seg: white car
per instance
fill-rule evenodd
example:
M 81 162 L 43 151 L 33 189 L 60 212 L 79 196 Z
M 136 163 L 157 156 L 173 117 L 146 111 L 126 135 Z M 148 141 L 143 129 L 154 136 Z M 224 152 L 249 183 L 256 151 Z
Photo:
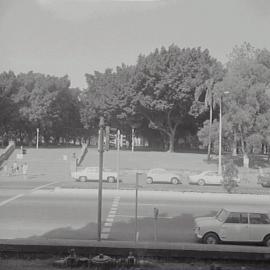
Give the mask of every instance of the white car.
M 222 184 L 224 178 L 215 171 L 206 171 L 199 174 L 195 175 L 193 175 L 189 176 L 189 183 L 192 184 L 197 184 L 201 186 L 206 185 L 218 185 Z
M 181 184 L 180 176 L 176 174 L 170 172 L 164 169 L 160 168 L 155 168 L 157 169 L 152 169 L 148 171 L 146 181 L 149 184 L 151 184 L 155 182 L 166 182 L 174 184 Z
M 220 242 L 257 242 L 263 243 L 267 246 L 270 246 L 270 221 L 269 216 L 267 210 L 257 209 L 250 209 L 246 207 L 242 208 L 236 207 L 231 208 L 224 208 L 219 211 L 215 217 L 201 217 L 195 218 L 195 224 L 194 231 L 196 238 L 206 244 L 217 244 Z
M 99 178 L 99 168 L 97 167 L 86 167 L 85 169 L 79 170 L 75 172 L 72 172 L 72 178 L 73 178 L 77 181 L 83 181 L 94 180 L 98 180 Z M 116 182 L 117 178 L 117 173 L 112 171 L 108 169 L 103 169 L 103 180 L 107 181 L 111 183 Z

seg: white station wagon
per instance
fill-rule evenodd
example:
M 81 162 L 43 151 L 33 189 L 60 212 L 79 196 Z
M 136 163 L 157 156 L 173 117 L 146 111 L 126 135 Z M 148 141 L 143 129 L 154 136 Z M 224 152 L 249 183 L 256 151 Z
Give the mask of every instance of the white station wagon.
M 73 178 L 77 181 L 83 181 L 94 180 L 98 180 L 99 178 L 99 168 L 97 167 L 87 167 L 84 169 L 80 170 L 71 173 L 72 177 Z M 117 173 L 112 171 L 108 169 L 103 169 L 103 180 L 107 181 L 111 183 L 116 182 L 117 178 Z
M 206 244 L 216 244 L 220 242 L 263 242 L 266 246 L 270 246 L 270 221 L 269 216 L 267 211 L 259 209 L 253 210 L 246 208 L 242 209 L 236 208 L 224 208 L 219 211 L 215 217 L 201 217 L 195 218 L 195 226 L 194 230 L 196 238 Z

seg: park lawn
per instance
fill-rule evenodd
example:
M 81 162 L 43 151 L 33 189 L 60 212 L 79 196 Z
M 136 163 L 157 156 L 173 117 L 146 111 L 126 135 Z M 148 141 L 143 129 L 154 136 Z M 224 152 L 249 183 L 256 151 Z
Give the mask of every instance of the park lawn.
M 120 178 L 124 173 L 126 182 L 134 183 L 134 179 L 128 180 L 126 173 L 134 175 L 135 171 L 140 170 L 145 172 L 152 168 L 163 168 L 186 176 L 208 170 L 217 170 L 217 162 L 206 163 L 206 154 L 192 153 L 173 153 L 152 151 L 147 152 L 137 151 L 132 152 L 127 150 L 119 152 L 120 162 Z M 81 148 L 42 148 L 38 149 L 32 148 L 27 148 L 27 153 L 24 155 L 22 160 L 17 160 L 17 154 L 20 153 L 20 149 L 16 149 L 8 161 L 9 166 L 16 160 L 20 163 L 27 162 L 29 167 L 28 180 L 37 179 L 47 181 L 73 182 L 70 175 L 74 162 L 73 155 L 79 156 Z M 244 184 L 256 186 L 258 171 L 251 169 L 246 170 L 242 168 L 239 168 L 239 175 Z M 95 166 L 99 166 L 99 154 L 96 148 L 88 148 L 88 151 L 80 167 Z M 117 164 L 117 150 L 104 151 L 104 167 L 116 170 Z

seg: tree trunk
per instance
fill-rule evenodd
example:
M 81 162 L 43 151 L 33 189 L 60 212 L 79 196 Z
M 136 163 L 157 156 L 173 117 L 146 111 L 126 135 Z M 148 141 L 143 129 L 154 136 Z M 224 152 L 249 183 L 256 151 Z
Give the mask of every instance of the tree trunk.
M 213 115 L 212 117 L 213 113 L 212 102 L 211 100 L 210 108 L 210 112 L 209 127 L 208 145 L 208 149 L 207 160 L 210 161 L 211 159 L 211 145 L 212 129 L 212 121 Z
M 237 156 L 237 141 L 236 130 L 233 130 L 233 134 L 234 138 L 233 143 L 233 147 L 232 156 Z
M 175 130 L 173 130 L 169 135 L 169 148 L 168 152 L 174 152 L 175 150 L 174 146 L 175 136 Z
M 240 129 L 240 133 L 241 145 L 243 156 L 243 167 L 245 168 L 249 168 L 249 158 L 245 150 L 245 146 L 242 132 L 241 127 Z

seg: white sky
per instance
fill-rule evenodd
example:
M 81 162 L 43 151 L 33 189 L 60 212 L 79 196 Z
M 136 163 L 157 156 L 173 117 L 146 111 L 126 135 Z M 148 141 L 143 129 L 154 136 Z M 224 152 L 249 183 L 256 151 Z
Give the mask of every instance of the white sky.
M 212 56 L 225 63 L 228 55 L 233 46 L 238 45 L 246 41 L 258 48 L 266 48 L 270 50 L 270 37 L 269 33 L 270 21 L 270 1 L 265 0 L 109 0 L 0 0 L 0 72 L 12 70 L 17 73 L 32 71 L 60 76 L 68 74 L 74 87 L 86 87 L 84 73 L 91 73 L 95 70 L 102 71 L 108 67 L 114 67 L 122 63 L 135 64 L 137 57 L 140 53 L 147 54 L 158 47 L 167 46 L 173 43 L 181 47 L 197 47 L 208 48 Z

